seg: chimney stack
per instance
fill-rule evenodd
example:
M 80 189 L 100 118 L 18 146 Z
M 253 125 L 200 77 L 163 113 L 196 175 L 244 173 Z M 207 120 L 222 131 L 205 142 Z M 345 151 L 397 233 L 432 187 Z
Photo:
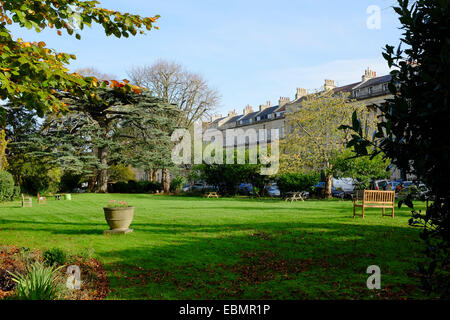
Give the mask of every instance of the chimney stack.
M 376 78 L 376 72 L 372 71 L 369 67 L 365 70 L 365 74 L 362 77 L 362 81 L 364 82 L 371 79 Z
M 264 104 L 259 106 L 259 110 L 260 112 L 270 107 L 271 107 L 271 102 L 269 101 L 268 100 L 264 106 Z
M 248 105 L 244 108 L 243 113 L 245 115 L 246 115 L 254 112 L 253 108 L 249 105 Z
M 297 88 L 296 97 L 295 95 L 295 100 L 297 100 L 307 95 L 308 94 L 306 89 L 302 88 Z
M 334 80 L 325 79 L 325 82 L 324 87 L 325 91 L 331 90 L 335 88 L 336 88 L 336 86 Z
M 228 117 L 232 117 L 237 116 L 237 113 L 235 109 L 233 111 L 229 111 L 228 116 Z
M 281 107 L 285 105 L 290 102 L 290 98 L 288 97 L 280 97 L 279 102 L 279 107 Z

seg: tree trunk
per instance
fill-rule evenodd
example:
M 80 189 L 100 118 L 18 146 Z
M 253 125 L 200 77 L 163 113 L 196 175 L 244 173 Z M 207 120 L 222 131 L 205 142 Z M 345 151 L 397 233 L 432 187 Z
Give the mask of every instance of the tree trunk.
M 164 193 L 169 193 L 170 191 L 170 173 L 169 169 L 163 169 L 162 176 L 163 187 Z
M 99 193 L 106 193 L 109 191 L 107 190 L 108 184 L 108 175 L 107 162 L 108 152 L 106 147 L 102 147 L 104 148 L 99 148 L 98 151 L 100 162 L 102 166 L 102 168 L 98 176 L 98 183 L 97 187 Z
M 332 174 L 328 174 L 326 177 L 326 179 L 324 193 L 325 198 L 331 198 L 332 196 L 332 186 L 333 176 Z
M 93 171 L 93 176 L 89 178 L 88 187 L 90 192 L 94 192 L 95 191 L 95 187 L 98 175 L 97 169 Z
M 154 170 L 150 169 L 148 171 L 148 180 L 149 182 L 153 182 L 154 181 L 153 178 L 153 171 Z

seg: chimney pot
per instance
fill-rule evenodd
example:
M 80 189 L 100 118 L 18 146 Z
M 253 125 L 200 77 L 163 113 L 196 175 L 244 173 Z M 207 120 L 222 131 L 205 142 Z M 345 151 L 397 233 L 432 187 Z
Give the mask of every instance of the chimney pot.
M 335 88 L 336 88 L 334 80 L 326 79 L 325 78 L 325 83 L 324 88 L 326 91 L 331 90 Z
M 308 94 L 306 89 L 302 88 L 297 88 L 296 97 L 295 95 L 295 100 L 297 100 L 301 98 L 302 97 L 306 96 Z

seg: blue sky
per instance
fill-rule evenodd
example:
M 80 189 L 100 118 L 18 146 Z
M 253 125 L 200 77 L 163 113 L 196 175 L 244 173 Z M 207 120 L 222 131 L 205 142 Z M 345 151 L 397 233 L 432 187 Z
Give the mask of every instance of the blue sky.
M 100 0 L 102 7 L 149 16 L 162 15 L 157 25 L 161 28 L 133 38 L 122 38 L 106 37 L 99 27 L 83 30 L 81 42 L 67 35 L 59 38 L 54 30 L 38 33 L 13 27 L 14 35 L 22 37 L 25 41 L 44 40 L 47 45 L 60 51 L 77 54 L 77 60 L 70 65 L 71 70 L 84 67 L 94 66 L 103 72 L 115 75 L 120 79 L 127 77 L 127 71 L 133 66 L 151 64 L 160 58 L 181 63 L 189 70 L 203 75 L 210 85 L 218 90 L 222 97 L 218 112 L 224 114 L 233 109 L 241 111 L 248 103 L 255 108 L 269 100 L 276 105 L 280 96 L 293 98 L 297 87 L 313 90 L 322 87 L 325 78 L 335 80 L 340 86 L 358 81 L 366 67 L 370 67 L 380 75 L 388 73 L 388 68 L 381 55 L 382 49 L 386 44 L 397 45 L 401 34 L 397 18 L 391 7 L 395 0 L 293 0 L 289 1 L 243 0 L 214 1 L 200 0 Z M 366 28 L 366 21 L 369 16 L 366 11 L 371 4 L 381 7 L 381 29 L 375 30 Z

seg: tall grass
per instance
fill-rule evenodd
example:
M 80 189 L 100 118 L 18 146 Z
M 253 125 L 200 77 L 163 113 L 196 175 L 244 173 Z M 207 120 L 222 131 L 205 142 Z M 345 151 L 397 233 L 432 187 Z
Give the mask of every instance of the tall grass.
M 13 281 L 17 283 L 16 292 L 16 298 L 20 300 L 56 300 L 59 296 L 62 288 L 57 284 L 58 276 L 58 272 L 62 267 L 55 268 L 54 266 L 47 267 L 38 262 L 37 262 L 28 267 L 27 266 L 27 271 L 24 275 L 11 273 L 13 272 L 7 272 L 11 274 Z

